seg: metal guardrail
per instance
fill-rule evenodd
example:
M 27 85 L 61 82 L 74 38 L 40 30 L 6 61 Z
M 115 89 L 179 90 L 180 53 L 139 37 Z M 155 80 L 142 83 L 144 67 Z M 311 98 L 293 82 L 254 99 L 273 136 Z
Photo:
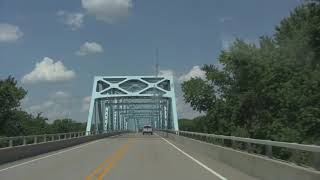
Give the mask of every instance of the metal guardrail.
M 294 143 L 266 140 L 229 136 L 212 134 L 200 133 L 194 132 L 184 131 L 162 130 L 164 131 L 178 135 L 210 143 L 232 148 L 234 149 L 247 151 L 247 152 L 266 156 L 270 158 L 278 159 L 288 161 L 299 165 L 312 167 L 320 171 L 320 146 L 314 145 L 309 145 Z
M 52 134 L 32 135 L 25 136 L 5 137 L 0 137 L 0 149 L 5 148 L 10 148 L 19 146 L 23 146 L 37 144 L 44 143 L 53 142 L 71 139 L 76 138 L 80 138 L 85 136 L 89 136 L 98 134 L 102 134 L 101 133 L 86 131 L 82 131 L 80 132 L 76 132 L 62 133 Z M 113 132 L 107 132 L 109 133 L 113 133 L 118 131 L 111 131 Z

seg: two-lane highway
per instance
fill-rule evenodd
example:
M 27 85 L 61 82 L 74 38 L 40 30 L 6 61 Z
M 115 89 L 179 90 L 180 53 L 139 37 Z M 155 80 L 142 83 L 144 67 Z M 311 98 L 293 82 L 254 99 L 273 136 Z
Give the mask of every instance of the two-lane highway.
M 185 152 L 182 147 L 156 135 L 151 136 L 138 134 L 125 134 L 120 136 L 103 139 L 96 141 L 51 153 L 0 166 L 0 180 L 55 180 L 60 179 L 73 180 L 84 179 L 88 180 L 92 179 L 131 180 L 161 180 L 165 179 L 184 180 L 210 180 L 233 179 L 244 179 L 248 180 L 253 179 L 245 174 L 224 165 L 208 160 L 209 158 Z

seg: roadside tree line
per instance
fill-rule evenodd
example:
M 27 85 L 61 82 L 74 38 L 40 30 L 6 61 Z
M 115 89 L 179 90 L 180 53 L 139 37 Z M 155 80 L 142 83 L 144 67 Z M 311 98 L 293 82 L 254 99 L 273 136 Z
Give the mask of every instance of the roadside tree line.
M 185 130 L 264 139 L 293 142 L 320 144 L 320 27 L 320 6 L 319 1 L 307 1 L 297 7 L 285 18 L 275 28 L 273 36 L 262 36 L 257 44 L 250 43 L 238 38 L 229 49 L 221 51 L 218 59 L 219 65 L 206 64 L 202 68 L 206 75 L 206 79 L 194 78 L 183 83 L 182 87 L 185 101 L 191 104 L 192 108 L 200 112 L 205 112 L 205 116 L 198 117 L 191 121 L 187 120 L 180 120 L 180 129 Z
M 26 135 L 47 134 L 82 131 L 85 131 L 86 124 L 74 121 L 72 119 L 64 118 L 53 121 L 53 123 L 48 123 L 48 119 L 40 113 L 33 115 L 21 109 L 21 102 L 26 95 L 27 91 L 21 87 L 19 87 L 17 81 L 13 77 L 9 76 L 8 78 L 4 79 L 0 79 L 0 136 L 17 136 Z

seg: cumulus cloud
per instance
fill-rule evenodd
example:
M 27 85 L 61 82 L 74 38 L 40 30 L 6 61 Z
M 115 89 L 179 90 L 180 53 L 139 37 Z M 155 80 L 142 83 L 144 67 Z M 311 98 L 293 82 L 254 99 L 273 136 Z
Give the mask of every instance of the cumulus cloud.
M 174 71 L 172 70 L 160 70 L 159 72 L 159 76 L 174 76 Z
M 160 75 L 161 73 L 163 74 L 174 75 L 174 80 L 178 83 L 175 83 L 176 103 L 179 118 L 186 118 L 191 119 L 200 115 L 203 115 L 198 112 L 193 110 L 189 104 L 185 102 L 183 97 L 183 93 L 181 89 L 181 83 L 183 83 L 183 82 L 191 79 L 192 78 L 198 77 L 201 78 L 205 78 L 205 74 L 204 71 L 201 70 L 200 66 L 195 66 L 191 68 L 191 70 L 186 73 L 181 75 L 182 76 L 175 76 L 173 71 L 171 70 L 164 70 L 160 71 Z
M 54 93 L 53 93 L 52 97 L 58 99 L 64 98 L 63 99 L 70 97 L 68 96 L 70 96 L 69 93 L 62 91 L 58 91 Z
M 219 20 L 221 23 L 229 22 L 233 20 L 233 18 L 229 16 L 224 16 L 226 17 L 220 17 Z
M 236 37 L 228 34 L 223 34 L 221 37 L 221 46 L 222 50 L 228 51 L 230 48 L 234 43 L 236 41 Z
M 77 30 L 81 28 L 82 26 L 83 28 L 84 21 L 84 17 L 85 15 L 81 13 L 74 13 L 62 11 L 60 11 L 56 14 L 61 17 L 63 22 L 64 23 L 69 26 L 70 26 L 72 30 Z
M 90 106 L 91 96 L 87 96 L 82 99 L 82 104 L 81 111 L 83 112 L 87 112 L 88 111 Z
M 237 36 L 236 35 L 224 34 L 223 36 L 222 34 L 221 41 L 221 46 L 222 50 L 229 51 L 232 46 L 233 46 L 237 39 L 237 38 L 244 41 L 245 42 L 249 44 L 250 44 L 254 45 L 258 47 L 260 46 L 259 41 L 259 39 L 257 38 L 252 38 Z
M 12 42 L 16 41 L 23 36 L 23 34 L 19 27 L 17 26 L 5 23 L 0 23 L 0 42 Z
M 27 107 L 27 111 L 32 112 L 36 112 L 38 113 L 45 109 L 47 109 L 52 107 L 56 104 L 52 101 L 50 99 L 49 101 L 45 101 L 45 102 L 39 105 L 33 105 L 28 108 Z
M 194 66 L 189 72 L 180 76 L 178 80 L 180 81 L 178 82 L 182 82 L 190 80 L 192 78 L 198 78 L 205 79 L 205 72 L 199 67 L 201 66 Z
M 108 23 L 112 23 L 116 20 L 120 18 L 123 18 L 129 15 L 130 9 L 131 9 L 133 5 L 132 0 L 82 0 L 82 7 L 90 14 L 94 15 L 97 19 Z
M 48 57 L 46 57 L 40 62 L 36 63 L 35 68 L 29 73 L 22 77 L 22 83 L 26 83 L 26 84 L 30 83 L 47 82 L 53 82 L 64 81 L 72 79 L 76 76 L 75 72 L 71 70 L 68 70 L 61 61 L 56 61 L 56 62 L 52 59 Z
M 90 54 L 101 53 L 104 51 L 102 46 L 99 44 L 95 42 L 85 42 L 76 53 L 76 55 L 83 56 Z
M 173 70 L 168 69 L 160 70 L 159 72 L 159 76 L 173 76 L 175 83 L 176 81 L 175 86 L 176 102 L 177 110 L 179 118 L 187 118 L 191 119 L 200 115 L 202 115 L 200 113 L 195 111 L 191 108 L 190 104 L 184 102 L 183 93 L 181 89 L 181 83 L 186 80 L 190 79 L 192 77 L 197 77 L 204 78 L 204 75 L 202 71 L 199 66 L 194 66 L 189 72 L 180 76 L 176 76 Z
M 68 117 L 70 114 L 70 110 L 71 105 L 67 101 L 65 102 L 61 102 L 50 99 L 42 103 L 35 105 L 30 106 L 25 109 L 28 112 L 34 114 L 41 113 L 51 121 L 55 120 L 56 119 Z
M 203 114 L 193 110 L 190 104 L 186 103 L 184 100 L 183 96 L 183 92 L 179 89 L 177 90 L 176 91 L 176 102 L 177 110 L 179 118 L 193 119 L 194 118 L 198 116 L 203 115 Z
M 205 72 L 201 70 L 201 67 L 199 66 L 193 66 L 190 71 L 184 74 L 183 74 L 177 78 L 178 80 L 178 85 L 179 87 L 176 94 L 177 98 L 177 109 L 180 118 L 185 118 L 192 119 L 195 117 L 202 115 L 202 114 L 198 112 L 193 110 L 189 104 L 185 102 L 183 97 L 183 93 L 181 89 L 181 83 L 182 83 L 191 79 L 192 78 L 200 78 L 204 79 L 205 77 Z
M 81 105 L 82 100 L 81 98 L 73 97 L 73 94 L 71 94 L 67 92 L 62 90 L 58 90 L 58 91 L 51 92 L 45 99 L 39 102 L 40 99 L 36 98 L 31 98 L 29 102 L 22 104 L 22 108 L 28 112 L 35 115 L 39 113 L 42 113 L 44 117 L 47 117 L 51 123 L 54 120 L 61 118 L 71 118 L 77 121 L 82 121 L 84 120 L 82 116 L 85 115 L 80 113 L 79 113 L 82 103 Z

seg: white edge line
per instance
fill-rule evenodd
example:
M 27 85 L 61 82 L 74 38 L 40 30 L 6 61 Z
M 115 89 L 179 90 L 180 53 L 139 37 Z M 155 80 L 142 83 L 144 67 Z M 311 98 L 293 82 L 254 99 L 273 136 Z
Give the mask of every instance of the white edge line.
M 91 144 L 96 143 L 104 139 L 98 139 L 100 140 L 96 140 L 82 145 L 74 147 L 73 148 L 62 151 L 42 157 L 28 161 L 18 164 L 2 169 L 0 169 L 0 173 L 1 172 L 14 168 L 33 162 L 47 158 L 60 154 L 70 151 L 81 148 L 85 146 L 87 146 Z
M 207 166 L 187 153 L 182 150 L 173 144 L 169 141 L 162 137 L 157 134 L 156 135 L 158 136 L 168 143 L 170 145 L 186 156 L 192 160 L 205 169 L 216 176 L 222 180 L 226 180 L 228 179 L 224 177 Z

